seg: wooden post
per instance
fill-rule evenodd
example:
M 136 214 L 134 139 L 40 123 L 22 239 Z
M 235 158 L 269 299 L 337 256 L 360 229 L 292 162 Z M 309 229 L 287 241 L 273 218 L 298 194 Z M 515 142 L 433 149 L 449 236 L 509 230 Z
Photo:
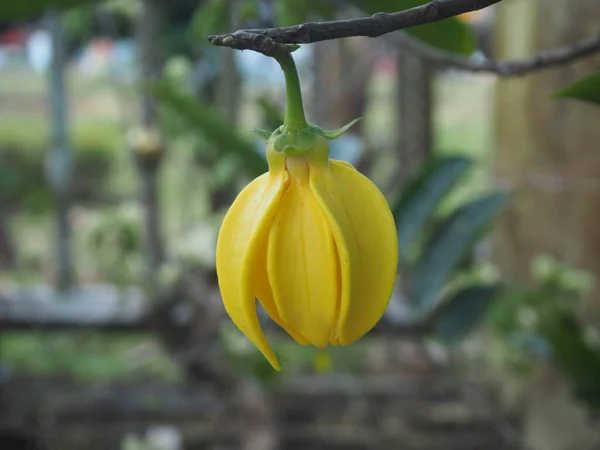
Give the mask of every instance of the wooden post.
M 142 179 L 142 197 L 146 213 L 146 232 L 147 254 L 149 261 L 148 278 L 153 283 L 157 270 L 165 259 L 161 230 L 158 194 L 158 175 L 163 148 L 157 129 L 158 125 L 157 109 L 153 96 L 143 92 L 141 105 L 142 127 L 143 131 L 140 137 L 141 142 L 134 143 L 136 156 Z M 147 83 L 157 80 L 161 74 L 164 59 L 161 42 L 163 38 L 161 9 L 159 0 L 142 0 L 142 11 L 138 25 L 138 34 L 141 56 L 141 64 L 142 82 Z
M 70 148 L 68 134 L 67 105 L 65 89 L 65 56 L 64 39 L 61 13 L 53 10 L 48 13 L 48 23 L 50 28 L 52 44 L 52 56 L 49 77 L 49 105 L 51 126 L 52 146 L 47 165 L 48 177 L 56 195 L 57 215 L 57 258 L 58 272 L 57 287 L 61 290 L 67 290 L 72 284 L 73 280 L 70 243 L 71 237 L 71 229 L 68 218 L 70 203 L 70 190 L 73 159 Z
M 426 62 L 417 56 L 402 52 L 399 56 L 398 73 L 398 84 L 399 98 L 398 107 L 399 131 L 397 149 L 399 157 L 399 164 L 400 178 L 404 180 L 426 161 L 432 152 L 433 139 L 432 106 L 433 101 L 432 84 L 434 69 Z

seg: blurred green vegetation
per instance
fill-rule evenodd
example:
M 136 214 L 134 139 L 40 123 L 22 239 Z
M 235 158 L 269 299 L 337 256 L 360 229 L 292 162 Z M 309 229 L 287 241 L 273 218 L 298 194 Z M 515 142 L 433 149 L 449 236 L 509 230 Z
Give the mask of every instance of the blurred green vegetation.
M 168 137 L 168 150 L 160 176 L 160 197 L 164 207 L 161 213 L 165 226 L 166 242 L 171 243 L 182 241 L 185 247 L 190 247 L 186 231 L 204 224 L 215 229 L 220 221 L 219 215 L 213 216 L 209 206 L 210 191 L 223 184 L 239 188 L 248 177 L 236 171 L 225 173 L 223 183 L 213 186 L 215 172 L 211 163 L 220 153 L 217 146 L 202 134 L 200 124 L 180 117 L 186 110 L 175 113 L 171 104 L 165 103 L 162 116 Z M 443 218 L 457 208 L 488 190 L 487 177 L 473 175 L 487 172 L 486 159 L 490 148 L 489 119 L 485 101 L 492 87 L 485 79 L 474 83 L 468 78 L 442 76 L 436 79 L 436 89 L 439 93 L 436 118 L 436 147 L 440 156 L 463 155 L 471 160 L 470 167 L 434 207 L 434 217 Z M 137 282 L 141 262 L 140 235 L 141 211 L 133 205 L 96 209 L 91 205 L 78 208 L 85 219 L 75 231 L 75 254 L 79 279 L 96 279 L 122 284 Z M 56 357 L 55 365 L 40 341 L 52 341 L 52 335 L 38 334 L 29 336 L 13 334 L 3 337 L 4 345 L 13 350 L 3 352 L 3 361 L 19 373 L 46 371 L 70 373 L 78 377 L 120 379 L 127 371 L 113 349 L 124 336 L 95 334 L 93 341 L 97 352 L 82 352 L 65 342 L 77 335 L 68 333 L 62 336 L 53 347 Z M 72 136 L 73 148 L 79 158 L 100 158 L 110 167 L 91 177 L 97 181 L 95 195 L 118 194 L 128 196 L 137 193 L 139 178 L 124 142 L 125 124 L 115 120 L 109 111 L 87 110 L 73 122 Z M 359 372 L 364 369 L 364 353 L 377 341 L 367 339 L 352 346 L 321 350 L 300 347 L 288 340 L 276 340 L 275 347 L 286 370 Z M 0 152 L 11 145 L 24 147 L 25 161 L 35 161 L 40 185 L 50 201 L 50 193 L 44 185 L 43 158 L 49 148 L 49 132 L 46 118 L 41 114 L 2 114 L 0 122 Z M 365 119 L 365 138 L 380 151 L 382 162 L 395 157 L 383 151 L 395 138 L 395 128 L 390 120 L 393 116 L 394 83 L 392 75 L 382 75 L 371 83 L 369 107 Z M 24 244 L 23 251 L 31 263 L 19 279 L 39 282 L 41 268 L 48 263 L 54 248 L 51 235 L 44 232 L 52 227 L 52 218 L 42 214 L 37 220 L 31 220 L 32 210 L 26 209 L 13 218 L 15 235 Z M 241 351 L 234 349 L 225 349 L 235 369 L 274 383 L 273 373 L 264 360 L 253 348 Z M 121 94 L 104 79 L 84 80 L 71 78 L 75 105 L 82 100 L 86 91 L 108 100 Z M 486 279 L 471 271 L 466 284 L 453 272 L 456 294 L 469 285 Z M 115 240 L 134 242 L 114 252 L 108 251 Z M 239 100 L 244 107 L 256 101 L 250 92 Z M 227 139 L 248 139 L 252 135 L 248 132 L 231 136 Z M 251 129 L 242 123 L 237 127 L 242 131 Z M 447 334 L 452 325 L 440 325 Z M 236 329 L 230 332 L 244 340 Z
M 591 290 L 594 281 L 591 275 L 583 271 L 574 269 L 546 255 L 541 255 L 532 263 L 532 274 L 536 284 L 530 288 L 512 287 L 506 291 L 502 299 L 493 306 L 487 320 L 495 337 L 495 351 L 502 362 L 512 368 L 516 374 L 528 375 L 540 360 L 550 361 L 558 367 L 569 381 L 573 395 L 585 404 L 593 411 L 600 412 L 600 333 L 583 319 L 578 312 L 581 299 Z
M 269 341 L 273 349 L 280 358 L 282 369 L 281 373 L 274 371 L 268 362 L 242 334 L 233 324 L 227 323 L 221 327 L 221 346 L 226 359 L 233 373 L 251 377 L 266 385 L 275 385 L 280 383 L 300 372 L 305 373 L 326 373 L 334 371 L 338 372 L 358 375 L 368 371 L 368 362 L 365 358 L 370 348 L 382 342 L 379 338 L 366 338 L 359 341 L 350 346 L 339 346 L 320 349 L 309 346 L 300 346 L 290 338 L 279 339 L 275 336 L 269 336 Z
M 523 344 L 523 317 L 533 311 L 542 324 L 533 335 L 571 377 L 575 392 L 594 399 L 593 384 L 597 362 L 595 350 L 581 339 L 581 327 L 570 315 L 581 291 L 573 292 L 565 278 L 545 276 L 539 289 L 527 290 L 502 286 L 494 269 L 470 257 L 504 207 L 508 197 L 492 190 L 489 181 L 492 135 L 490 105 L 493 83 L 492 79 L 443 73 L 435 77 L 434 158 L 389 199 L 398 225 L 403 274 L 403 294 L 410 299 L 414 322 L 429 322 L 429 334 L 445 344 L 457 345 L 487 319 L 515 366 L 529 364 L 531 349 Z M 176 260 L 178 246 L 197 253 L 210 253 L 223 210 L 247 180 L 265 170 L 265 162 L 248 130 L 259 121 L 271 130 L 280 120 L 264 92 L 257 98 L 248 88 L 237 99 L 239 110 L 256 112 L 259 117 L 231 126 L 211 99 L 197 93 L 210 88 L 188 84 L 198 58 L 210 58 L 217 68 L 220 60 L 199 47 L 210 33 L 230 30 L 235 18 L 260 25 L 264 22 L 254 1 L 208 0 L 200 4 L 184 30 L 169 28 L 169 42 L 188 41 L 176 47 L 184 54 L 171 54 L 162 80 L 147 88 L 160 103 L 161 123 L 168 145 L 159 178 L 159 194 L 165 239 Z M 133 122 L 131 104 L 140 103 L 141 86 L 119 87 L 108 76 L 81 77 L 68 70 L 69 89 L 74 113 L 70 138 L 75 158 L 73 189 L 78 211 L 74 251 L 79 279 L 129 285 L 141 282 L 143 214 L 137 203 L 99 208 L 87 204 L 113 195 L 132 196 L 139 192 L 139 177 L 125 144 L 124 133 Z M 45 78 L 20 71 L 0 73 L 0 93 L 9 106 L 0 115 L 0 203 L 15 213 L 12 229 L 16 242 L 30 246 L 22 249 L 23 261 L 11 281 L 39 281 L 53 264 L 52 219 L 53 197 L 45 179 L 44 162 L 52 145 L 44 104 Z M 150 334 L 105 334 L 98 332 L 47 333 L 3 333 L 0 340 L 1 361 L 17 374 L 66 375 L 84 381 L 154 377 L 176 382 L 182 379 L 181 371 Z M 381 185 L 398 158 L 395 152 L 398 91 L 394 74 L 381 70 L 369 82 L 363 131 L 366 146 L 377 154 L 372 176 Z M 368 337 L 351 346 L 321 350 L 297 345 L 288 339 L 272 341 L 287 374 L 299 371 L 360 373 L 366 369 L 366 354 L 378 341 Z M 221 344 L 232 370 L 271 383 L 284 380 L 230 323 L 223 325 Z M 475 42 L 470 28 L 454 19 L 413 29 L 409 33 L 435 46 L 465 54 L 471 53 Z M 273 20 L 277 26 L 333 17 L 332 3 L 276 0 Z M 86 5 L 68 12 L 66 23 L 72 41 L 83 41 L 95 34 L 94 10 Z M 396 10 L 426 3 L 418 0 L 350 1 L 367 13 Z M 126 0 L 112 3 L 114 8 L 127 7 L 118 15 L 117 36 L 127 35 L 136 12 Z M 40 0 L 25 6 L 0 6 L 0 15 L 12 8 L 11 14 L 39 13 Z M 593 366 L 589 372 L 568 352 L 576 348 Z M 573 98 L 590 89 L 587 81 L 570 91 Z M 204 239 L 200 244 L 187 232 L 197 229 Z M 554 310 L 549 305 L 563 305 Z
M 47 182 L 45 171 L 46 158 L 52 147 L 48 122 L 39 118 L 14 117 L 5 117 L 0 120 L 0 203 L 4 208 L 17 209 L 25 209 L 30 212 L 48 212 L 52 206 L 53 198 L 51 189 Z M 109 177 L 116 153 L 121 150 L 122 138 L 120 130 L 111 124 L 98 122 L 77 124 L 72 128 L 71 143 L 74 154 L 74 173 L 72 187 L 75 198 L 79 201 L 92 201 L 110 193 Z
M 4 363 L 12 374 L 33 374 L 45 376 L 54 376 L 71 377 L 77 381 L 127 380 L 158 379 L 170 382 L 179 382 L 182 378 L 181 370 L 162 349 L 152 334 L 114 333 L 110 334 L 88 331 L 43 333 L 44 332 L 17 332 L 3 333 L 0 339 L 0 354 Z

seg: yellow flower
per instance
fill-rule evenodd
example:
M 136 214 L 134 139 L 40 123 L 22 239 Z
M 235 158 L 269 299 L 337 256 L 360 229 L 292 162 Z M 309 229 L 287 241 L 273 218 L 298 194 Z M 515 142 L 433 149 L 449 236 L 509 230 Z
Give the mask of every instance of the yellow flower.
M 329 345 L 348 345 L 366 334 L 381 318 L 388 304 L 395 280 L 398 256 L 397 237 L 393 217 L 383 195 L 375 185 L 348 163 L 329 159 L 329 145 L 325 134 L 314 133 L 317 128 L 304 129 L 310 135 L 306 145 L 298 147 L 286 145 L 284 149 L 278 148 L 278 139 L 289 140 L 289 134 L 275 132 L 267 144 L 268 172 L 251 182 L 237 197 L 225 217 L 219 234 L 217 246 L 217 273 L 225 309 L 235 324 L 262 353 L 276 370 L 280 370 L 279 363 L 264 335 L 257 317 L 256 298 L 270 317 L 302 345 L 311 344 L 322 349 Z M 294 143 L 300 135 L 293 134 Z

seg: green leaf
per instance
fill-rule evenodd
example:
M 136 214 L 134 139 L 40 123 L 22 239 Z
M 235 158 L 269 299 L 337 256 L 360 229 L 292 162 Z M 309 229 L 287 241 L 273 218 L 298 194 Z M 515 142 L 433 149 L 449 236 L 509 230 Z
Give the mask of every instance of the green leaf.
M 223 154 L 234 155 L 242 159 L 245 167 L 251 175 L 256 176 L 266 172 L 267 168 L 266 162 L 257 152 L 253 143 L 242 136 L 224 119 L 217 114 L 214 108 L 187 94 L 167 82 L 158 82 L 149 87 L 150 92 L 166 107 L 203 133 L 205 137 L 214 143 Z
M 461 156 L 449 156 L 451 157 L 436 158 L 432 160 L 409 181 L 408 185 L 403 187 L 398 200 L 391 206 L 395 218 L 398 235 L 398 241 L 401 257 L 405 256 L 405 252 L 428 220 L 443 198 L 449 193 L 451 189 L 472 165 L 472 160 Z
M 408 34 L 440 49 L 467 55 L 471 54 L 476 48 L 476 39 L 470 27 L 455 18 L 451 18 L 442 21 L 405 29 Z M 353 4 L 364 11 L 369 14 L 374 14 L 378 12 L 386 12 L 391 13 L 412 8 L 428 3 L 428 0 L 348 0 Z
M 465 288 L 456 293 L 443 304 L 438 312 L 434 326 L 434 330 L 437 336 L 445 343 L 449 345 L 457 344 L 481 324 L 484 317 L 493 301 L 496 299 L 500 289 L 500 285 L 476 285 Z
M 87 3 L 97 2 L 100 0 L 28 0 L 24 1 L 2 0 L 0 3 L 0 21 L 8 21 L 18 19 L 23 19 L 35 17 L 43 13 L 48 9 L 53 7 L 54 8 L 63 9 L 80 5 Z
M 600 411 L 600 386 L 598 382 L 600 378 L 600 352 L 597 346 L 592 345 L 585 335 L 585 325 L 570 311 L 555 313 L 544 310 L 538 310 L 538 329 L 550 345 L 553 360 L 570 381 L 574 395 L 597 411 Z
M 410 298 L 418 313 L 425 313 L 431 309 L 442 295 L 442 290 L 450 278 L 456 267 L 476 242 L 484 233 L 501 211 L 508 201 L 508 195 L 501 193 L 494 193 L 469 203 L 462 207 L 441 224 L 438 232 L 416 266 L 411 279 Z
M 570 85 L 554 94 L 553 98 L 567 98 L 579 100 L 595 104 L 600 105 L 600 70 L 588 76 L 581 80 Z
M 207 37 L 212 34 L 231 31 L 228 29 L 231 22 L 232 6 L 230 0 L 205 0 L 195 11 L 192 20 L 191 27 L 191 31 L 193 38 L 202 44 L 208 44 Z

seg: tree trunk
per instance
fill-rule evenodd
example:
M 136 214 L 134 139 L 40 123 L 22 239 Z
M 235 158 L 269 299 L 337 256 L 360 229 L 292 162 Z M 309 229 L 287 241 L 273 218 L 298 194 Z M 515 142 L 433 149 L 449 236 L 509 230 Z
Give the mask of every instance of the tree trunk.
M 598 151 L 600 139 L 600 111 L 598 107 L 571 100 L 551 100 L 552 93 L 590 73 L 598 64 L 598 58 L 591 58 L 574 64 L 521 78 L 499 80 L 497 88 L 495 133 L 497 177 L 501 185 L 511 188 L 514 195 L 510 207 L 499 224 L 494 239 L 494 254 L 499 267 L 509 280 L 526 284 L 531 282 L 531 263 L 537 255 L 548 254 L 575 267 L 589 270 L 597 277 L 600 273 L 600 158 Z M 542 49 L 565 45 L 597 32 L 600 21 L 600 2 L 596 0 L 513 0 L 500 4 L 496 36 L 498 59 L 509 59 L 529 56 Z M 539 366 L 527 396 L 524 421 L 524 433 L 529 449 L 566 450 L 574 448 L 587 448 L 598 437 L 583 409 L 566 390 L 565 381 L 557 379 L 551 366 Z M 584 303 L 589 312 L 600 310 L 600 303 L 594 294 Z
M 598 65 L 598 58 L 590 58 L 582 62 L 517 79 L 499 80 L 496 99 L 496 164 L 498 179 L 516 192 L 511 207 L 500 224 L 497 235 L 495 253 L 498 262 L 504 273 L 514 280 L 525 282 L 530 281 L 530 265 L 533 258 L 540 253 L 549 254 L 573 266 L 590 270 L 596 275 L 600 275 L 600 186 L 600 155 L 597 150 L 600 139 L 600 108 L 572 100 L 554 100 L 550 98 L 554 92 L 590 73 Z M 516 58 L 532 54 L 541 49 L 564 45 L 596 32 L 600 21 L 600 3 L 596 0 L 515 0 L 501 5 L 497 30 L 498 58 Z

